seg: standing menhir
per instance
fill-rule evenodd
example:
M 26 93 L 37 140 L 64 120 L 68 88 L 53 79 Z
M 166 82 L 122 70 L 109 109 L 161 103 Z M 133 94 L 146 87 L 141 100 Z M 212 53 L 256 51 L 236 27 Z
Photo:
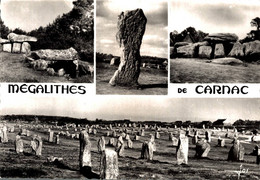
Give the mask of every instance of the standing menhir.
M 242 145 L 239 140 L 235 139 L 233 141 L 233 145 L 230 150 L 228 156 L 228 160 L 233 161 L 242 161 L 244 160 L 244 156 L 245 150 L 243 146 Z
M 203 139 L 199 141 L 198 142 L 196 145 L 196 150 L 195 148 L 196 152 L 195 157 L 199 158 L 203 158 L 207 157 L 210 150 L 210 144 L 208 143 L 207 142 L 205 139 Z
M 23 153 L 23 141 L 19 135 L 17 135 L 15 141 L 15 150 L 17 154 L 22 153 Z
M 103 179 L 117 179 L 118 175 L 119 175 L 118 162 L 118 157 L 117 152 L 111 149 L 105 149 L 102 153 L 100 161 L 100 178 Z
M 1 138 L 2 143 L 4 143 L 8 142 L 7 130 L 7 126 L 5 124 L 2 129 L 3 137 L 4 138 Z
M 122 50 L 121 61 L 118 69 L 110 80 L 110 85 L 131 86 L 138 86 L 138 80 L 140 72 L 140 66 L 141 62 L 140 49 L 142 41 L 142 38 L 144 34 L 147 20 L 141 8 L 136 10 L 128 11 L 124 13 L 122 12 L 118 20 L 118 27 L 117 40 Z
M 177 148 L 176 147 L 177 153 L 176 152 L 177 156 L 177 163 L 178 165 L 183 164 L 188 164 L 188 155 L 189 145 L 189 141 L 188 136 L 187 138 L 184 134 L 180 134 L 180 135 Z
M 37 156 L 41 156 L 42 154 L 42 140 L 40 136 L 36 135 L 34 135 L 32 140 L 31 143 L 32 153 L 33 153 Z
M 119 136 L 116 147 L 116 152 L 117 152 L 119 157 L 122 157 L 124 152 L 124 142 L 122 136 Z
M 80 150 L 79 161 L 80 169 L 83 169 L 83 167 L 89 167 L 91 169 L 92 164 L 91 163 L 91 142 L 90 142 L 88 133 L 84 130 L 85 131 L 81 131 L 80 136 Z
M 153 160 L 153 152 L 156 151 L 156 145 L 154 141 L 154 137 L 152 134 L 151 137 L 148 143 L 147 141 L 143 143 L 141 153 L 141 159 Z
M 105 150 L 105 146 L 106 142 L 105 143 L 105 138 L 106 137 L 102 136 L 101 137 L 98 141 L 98 152 L 100 152 L 100 153 Z

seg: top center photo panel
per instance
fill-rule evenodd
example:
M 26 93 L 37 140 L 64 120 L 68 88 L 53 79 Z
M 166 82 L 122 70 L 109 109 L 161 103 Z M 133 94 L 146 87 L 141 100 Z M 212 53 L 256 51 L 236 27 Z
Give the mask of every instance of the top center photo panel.
M 145 0 L 134 0 L 130 1 L 126 0 L 97 0 L 96 5 L 96 93 L 101 94 L 141 95 L 167 95 L 168 85 L 168 6 L 167 1 L 163 1 L 153 0 L 149 1 Z

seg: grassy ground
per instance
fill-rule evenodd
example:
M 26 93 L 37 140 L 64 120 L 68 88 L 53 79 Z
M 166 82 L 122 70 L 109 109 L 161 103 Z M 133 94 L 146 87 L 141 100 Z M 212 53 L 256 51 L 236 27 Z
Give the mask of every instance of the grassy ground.
M 119 157 L 119 179 L 206 179 L 238 179 L 237 171 L 239 171 L 241 164 L 243 169 L 248 169 L 248 173 L 242 173 L 239 179 L 260 179 L 259 165 L 255 163 L 256 157 L 247 154 L 251 153 L 256 143 L 242 143 L 245 148 L 246 153 L 244 162 L 229 162 L 226 160 L 231 146 L 231 139 L 226 139 L 226 147 L 217 147 L 217 136 L 212 136 L 211 149 L 206 159 L 195 159 L 195 145 L 191 144 L 191 137 L 189 140 L 189 158 L 188 165 L 177 165 L 176 160 L 176 147 L 173 147 L 168 138 L 168 134 L 164 128 L 161 132 L 161 139 L 155 139 L 157 150 L 154 155 L 154 160 L 149 162 L 146 160 L 139 159 L 141 152 L 141 148 L 142 142 L 149 139 L 149 133 L 154 134 L 154 130 L 145 130 L 145 136 L 140 138 L 138 141 L 133 141 L 133 149 L 125 149 L 124 157 Z M 56 145 L 52 143 L 47 142 L 47 128 L 26 128 L 31 130 L 31 136 L 36 133 L 41 135 L 43 139 L 43 149 L 41 157 L 36 157 L 32 155 L 29 146 L 31 138 L 23 136 L 25 151 L 24 155 L 17 155 L 14 151 L 14 140 L 15 136 L 18 132 L 17 126 L 14 133 L 8 133 L 9 138 L 9 142 L 0 145 L 0 175 L 2 178 L 13 177 L 26 178 L 24 177 L 37 178 L 83 178 L 84 176 L 79 173 L 78 158 L 79 160 L 79 140 L 68 138 L 60 135 L 60 145 Z M 99 172 L 100 155 L 97 151 L 97 141 L 101 135 L 105 135 L 108 130 L 102 129 L 98 129 L 97 135 L 90 135 L 90 140 L 92 144 L 91 153 L 92 159 L 93 171 L 98 174 Z M 62 163 L 47 163 L 47 157 L 52 156 L 64 158 Z M 70 128 L 70 133 L 79 133 Z M 177 132 L 173 128 L 169 131 Z M 133 134 L 129 137 L 133 140 Z M 204 132 L 201 130 L 201 137 Z M 105 141 L 108 142 L 108 136 Z M 136 132 L 139 129 L 135 128 Z M 223 133 L 223 138 L 225 133 Z
M 141 68 L 141 72 L 138 81 L 142 88 L 138 89 L 128 88 L 126 87 L 112 86 L 109 85 L 109 80 L 111 79 L 118 67 L 114 66 L 111 66 L 107 63 L 98 63 L 97 65 L 96 82 L 96 90 L 97 94 L 116 94 L 133 95 L 131 94 L 140 95 L 165 95 L 167 94 L 168 80 L 168 72 L 164 70 Z
M 171 59 L 170 72 L 170 82 L 173 83 L 260 83 L 260 65 L 254 64 L 245 64 L 234 66 L 228 65 L 224 65 L 209 63 L 205 60 L 188 58 L 179 58 L 175 59 Z
M 1 69 L 0 74 L 0 82 L 29 82 L 50 83 L 89 83 L 93 82 L 93 78 L 89 75 L 80 77 L 77 79 L 70 79 L 63 77 L 53 76 L 49 76 L 46 71 L 36 71 L 31 68 L 29 68 L 27 63 L 24 62 L 24 55 L 22 54 L 15 54 L 11 53 L 1 52 L 0 55 L 0 65 Z

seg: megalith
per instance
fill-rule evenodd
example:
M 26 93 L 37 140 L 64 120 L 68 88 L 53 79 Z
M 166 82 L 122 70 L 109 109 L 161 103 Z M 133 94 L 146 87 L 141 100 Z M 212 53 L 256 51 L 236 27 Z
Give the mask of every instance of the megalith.
M 117 152 L 119 157 L 122 157 L 124 152 L 124 143 L 122 135 L 121 137 L 120 135 L 117 141 L 116 149 L 116 153 Z
M 188 164 L 188 155 L 189 145 L 189 141 L 188 137 L 183 134 L 180 134 L 180 135 L 177 148 L 176 147 L 177 153 L 176 152 L 177 156 L 177 163 L 178 165 L 183 164 Z
M 244 159 L 245 150 L 241 143 L 240 144 L 239 140 L 235 139 L 233 141 L 233 145 L 230 150 L 228 156 L 228 160 L 233 161 L 243 161 Z
M 142 42 L 142 38 L 144 34 L 147 20 L 144 14 L 142 9 L 137 9 L 135 10 L 123 12 L 119 15 L 117 27 L 118 27 L 118 32 L 116 36 L 117 40 L 122 51 L 121 60 L 118 70 L 114 74 L 112 78 L 110 79 L 109 84 L 115 86 L 115 85 L 126 86 L 138 86 L 138 80 L 140 72 L 141 58 L 140 53 L 140 49 Z
M 15 150 L 17 154 L 22 153 L 23 153 L 23 141 L 19 135 L 17 135 L 15 141 Z
M 34 135 L 32 140 L 31 143 L 32 153 L 33 153 L 37 156 L 41 156 L 42 154 L 42 140 L 40 136 L 36 135 Z
M 101 137 L 98 141 L 98 146 L 97 144 L 98 150 L 98 152 L 101 152 L 105 150 L 105 146 L 106 142 L 105 143 L 105 138 L 106 137 L 102 136 Z
M 81 169 L 85 166 L 90 167 L 92 166 L 91 161 L 91 142 L 90 142 L 88 133 L 85 131 L 81 131 L 80 136 L 80 147 L 79 164 Z
M 197 142 L 195 150 L 196 150 L 196 152 L 195 157 L 200 158 L 207 157 L 208 154 L 210 150 L 210 144 L 208 143 L 207 142 L 205 139 L 201 139 L 203 140 Z
M 105 149 L 102 153 L 100 161 L 100 178 L 103 179 L 117 179 L 117 178 L 119 174 L 118 161 L 118 157 L 117 152 L 111 149 Z

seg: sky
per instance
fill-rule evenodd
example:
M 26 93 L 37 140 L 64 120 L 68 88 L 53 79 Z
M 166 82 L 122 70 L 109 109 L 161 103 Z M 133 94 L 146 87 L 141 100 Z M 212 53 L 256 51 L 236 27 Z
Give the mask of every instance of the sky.
M 7 26 L 12 29 L 19 28 L 28 32 L 37 28 L 41 26 L 45 26 L 54 21 L 58 15 L 69 12 L 73 7 L 73 3 L 72 5 L 73 0 L 1 0 L 1 17 L 5 24 Z
M 146 0 L 104 0 L 97 0 L 96 5 L 96 38 L 97 36 L 96 46 L 97 52 L 105 53 L 120 56 L 121 52 L 118 44 L 116 40 L 117 27 L 117 23 L 118 15 L 123 11 L 129 10 L 133 10 L 138 8 L 142 8 L 147 19 L 146 30 L 143 39 L 140 52 L 141 55 L 146 55 L 167 58 L 168 50 L 168 10 L 167 1 L 163 0 L 149 0 L 149 2 Z
M 256 27 L 251 27 L 250 22 L 253 18 L 260 16 L 260 0 L 246 0 L 248 1 L 240 0 L 210 0 L 212 1 L 204 0 L 172 0 L 169 4 L 170 8 L 169 17 L 169 31 L 171 32 L 175 30 L 179 33 L 185 29 L 190 26 L 194 27 L 196 30 L 200 30 L 206 33 L 233 33 L 237 34 L 240 39 L 244 38 L 248 32 L 252 30 L 256 30 Z
M 129 119 L 135 121 L 149 121 L 147 120 L 172 122 L 178 120 L 186 121 L 191 120 L 192 122 L 206 120 L 214 121 L 220 118 L 227 118 L 227 122 L 233 122 L 236 120 L 241 119 L 260 120 L 260 99 L 252 98 L 189 98 L 171 98 L 160 96 L 105 96 L 88 96 L 84 98 L 75 96 L 65 96 L 61 98 L 53 97 L 39 97 L 29 98 L 25 96 L 16 96 L 12 98 L 8 97 L 9 98 L 2 97 L 0 112 L 0 114 L 22 114 L 43 115 L 66 116 L 80 118 L 86 118 L 91 120 L 100 119 L 110 120 L 121 119 Z

